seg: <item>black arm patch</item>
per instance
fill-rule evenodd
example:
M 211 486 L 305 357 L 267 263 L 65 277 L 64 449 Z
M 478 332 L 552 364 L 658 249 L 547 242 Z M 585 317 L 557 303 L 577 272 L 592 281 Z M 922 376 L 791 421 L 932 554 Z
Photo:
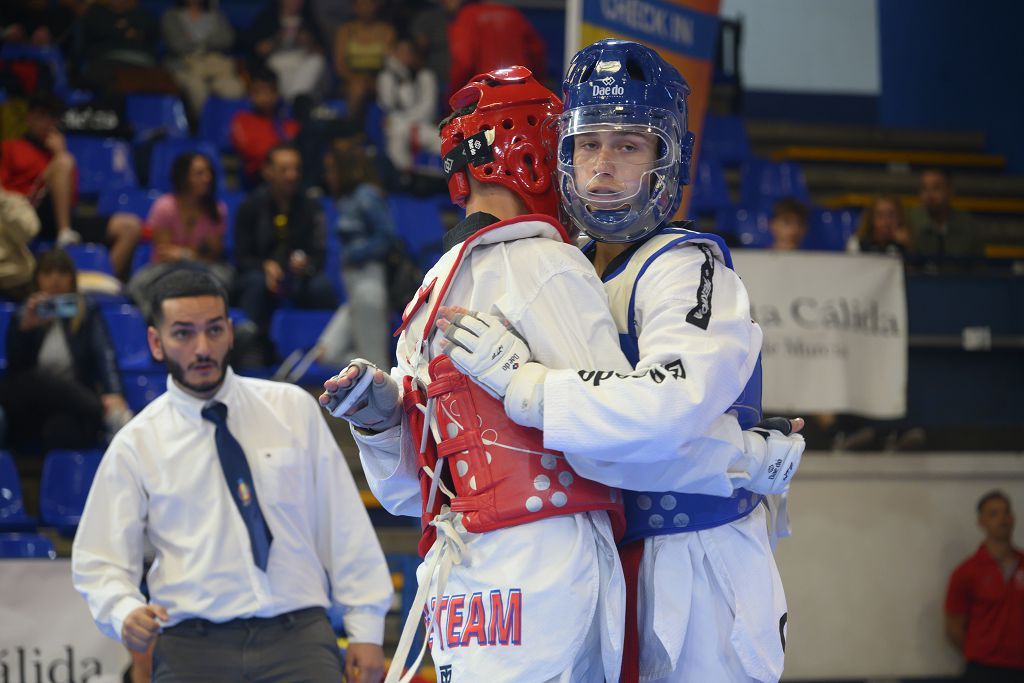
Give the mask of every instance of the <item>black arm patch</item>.
M 578 374 L 584 383 L 593 384 L 596 388 L 603 381 L 614 377 L 620 379 L 647 379 L 656 384 L 660 384 L 670 377 L 674 379 L 685 379 L 686 375 L 681 359 L 676 359 L 661 367 L 653 367 L 649 369 L 636 371 L 632 373 L 623 373 L 612 371 L 588 370 L 579 370 Z
M 697 303 L 695 307 L 689 311 L 686 317 L 686 321 L 706 331 L 712 315 L 712 303 L 714 264 L 714 257 L 710 248 L 704 245 L 697 245 L 704 255 L 705 261 L 701 268 L 701 275 L 696 297 Z

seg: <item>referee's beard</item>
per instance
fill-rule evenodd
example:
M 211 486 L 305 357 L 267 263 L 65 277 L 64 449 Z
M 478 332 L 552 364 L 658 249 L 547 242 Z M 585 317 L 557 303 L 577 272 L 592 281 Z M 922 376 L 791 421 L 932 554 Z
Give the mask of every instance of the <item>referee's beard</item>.
M 213 381 L 201 383 L 190 382 L 187 377 L 188 369 L 165 355 L 164 363 L 173 380 L 180 386 L 195 394 L 201 395 L 212 396 L 224 382 L 226 375 L 226 369 L 230 355 L 230 348 L 223 358 L 218 360 L 208 356 L 198 358 L 192 363 L 213 363 L 219 371 L 217 379 Z

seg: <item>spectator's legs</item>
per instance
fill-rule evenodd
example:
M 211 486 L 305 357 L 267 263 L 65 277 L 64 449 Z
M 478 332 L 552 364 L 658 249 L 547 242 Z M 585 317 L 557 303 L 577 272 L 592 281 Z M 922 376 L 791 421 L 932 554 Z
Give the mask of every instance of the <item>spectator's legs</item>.
M 243 97 L 245 93 L 244 85 L 237 74 L 234 62 L 231 58 L 218 54 L 207 54 L 204 60 L 205 75 L 208 79 L 212 92 L 223 98 L 235 99 Z
M 368 360 L 382 368 L 389 367 L 390 339 L 388 319 L 386 273 L 385 264 L 377 262 L 370 262 L 357 267 L 347 267 L 343 269 L 342 274 L 348 297 L 350 324 L 349 328 L 355 352 L 358 357 Z
M 292 304 L 299 308 L 310 309 L 333 309 L 337 307 L 337 300 L 331 282 L 325 273 L 321 272 L 304 279 L 291 292 L 289 298 Z
M 111 217 L 107 226 L 107 236 L 110 246 L 110 259 L 116 275 L 125 282 L 130 275 L 133 254 L 141 233 L 141 220 L 133 214 L 127 213 L 116 213 Z
M 241 272 L 236 279 L 236 288 L 238 305 L 263 333 L 267 330 L 272 306 L 271 294 L 266 287 L 266 277 L 262 270 L 253 270 Z
M 73 194 L 73 181 L 75 166 L 74 156 L 65 151 L 55 155 L 44 172 L 44 179 L 51 198 L 57 227 L 57 243 L 61 245 L 80 241 L 80 237 L 71 228 L 71 206 Z
M 195 56 L 190 56 L 174 64 L 171 69 L 171 73 L 176 83 L 181 90 L 191 113 L 197 120 L 208 95 L 208 91 L 205 74 L 203 73 L 201 57 Z
M 102 427 L 103 409 L 101 400 L 95 392 L 77 382 L 63 379 L 37 369 L 14 373 L 0 384 L 0 402 L 7 414 L 13 443 L 30 445 L 41 443 L 47 448 L 77 448 L 97 446 L 97 435 Z
M 389 114 L 385 122 L 385 135 L 387 156 L 398 171 L 407 172 L 412 168 L 413 158 L 411 142 L 411 122 L 400 116 Z

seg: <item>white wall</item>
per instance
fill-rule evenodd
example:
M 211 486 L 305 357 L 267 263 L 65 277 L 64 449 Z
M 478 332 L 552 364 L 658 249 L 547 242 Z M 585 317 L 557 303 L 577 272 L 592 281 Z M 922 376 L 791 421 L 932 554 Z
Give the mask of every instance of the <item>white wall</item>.
M 722 0 L 720 14 L 724 18 L 743 17 L 743 34 L 741 52 L 742 73 L 747 89 L 826 94 L 878 95 L 881 91 L 878 24 L 876 0 Z
M 975 504 L 982 494 L 996 487 L 1008 493 L 1017 510 L 1024 509 L 1024 455 L 925 454 L 921 455 L 847 455 L 807 454 L 791 488 L 789 507 L 794 536 L 781 540 L 776 553 L 788 600 L 789 610 L 785 680 L 945 675 L 958 673 L 963 665 L 943 636 L 943 603 L 948 576 L 956 565 L 976 550 L 982 536 L 975 524 Z M 1018 525 L 1016 539 L 1019 546 L 1023 532 Z

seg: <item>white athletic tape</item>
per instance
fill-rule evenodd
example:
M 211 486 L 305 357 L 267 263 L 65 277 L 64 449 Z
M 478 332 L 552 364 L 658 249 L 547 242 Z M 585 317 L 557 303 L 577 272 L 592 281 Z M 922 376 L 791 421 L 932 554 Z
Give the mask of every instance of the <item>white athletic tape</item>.
M 364 394 L 369 386 L 372 382 L 376 371 L 372 366 L 367 366 L 362 377 L 358 381 L 354 387 L 348 391 L 346 398 L 336 407 L 330 411 L 331 416 L 343 418 L 356 402 L 362 399 Z

